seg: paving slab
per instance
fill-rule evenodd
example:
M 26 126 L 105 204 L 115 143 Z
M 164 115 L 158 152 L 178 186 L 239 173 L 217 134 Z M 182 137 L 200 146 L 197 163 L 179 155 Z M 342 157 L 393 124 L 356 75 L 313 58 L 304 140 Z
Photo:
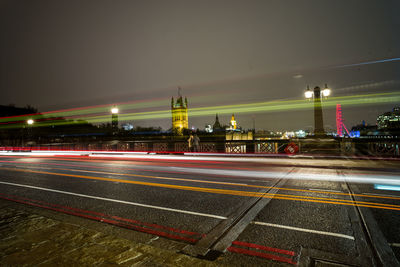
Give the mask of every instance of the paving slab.
M 134 241 L 115 236 L 82 226 L 43 216 L 40 212 L 35 213 L 35 209 L 27 209 L 21 205 L 5 201 L 1 201 L 0 210 L 0 265 L 7 266 L 132 266 L 222 266 L 220 264 L 184 255 L 169 246 L 162 248 L 163 242 L 158 241 L 153 245 Z

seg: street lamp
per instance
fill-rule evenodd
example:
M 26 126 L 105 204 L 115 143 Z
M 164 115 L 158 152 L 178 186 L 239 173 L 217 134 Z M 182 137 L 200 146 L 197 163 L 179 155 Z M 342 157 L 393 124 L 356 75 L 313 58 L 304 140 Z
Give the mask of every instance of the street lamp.
M 116 132 L 118 128 L 118 117 L 119 109 L 115 106 L 111 108 L 111 114 L 112 114 L 111 118 L 112 122 L 111 125 L 113 130 L 113 134 L 116 134 Z
M 305 97 L 310 100 L 314 97 L 314 133 L 315 137 L 324 137 L 326 134 L 324 130 L 323 121 L 322 107 L 321 100 L 321 92 L 323 97 L 327 97 L 331 94 L 331 90 L 328 87 L 325 83 L 325 87 L 322 91 L 320 87 L 316 86 L 312 92 L 307 85 L 307 90 L 305 92 Z
M 114 114 L 118 114 L 119 113 L 119 109 L 117 107 L 113 107 L 111 110 L 111 113 Z
M 27 129 L 27 139 L 30 140 L 31 140 L 32 136 L 32 125 L 34 124 L 34 120 L 30 118 L 30 120 L 29 118 L 26 122 L 28 126 Z
M 309 86 L 307 86 L 307 90 L 305 92 L 305 96 L 307 99 L 311 99 L 313 97 L 313 93 L 309 88 Z
M 326 86 L 328 85 L 324 85 L 327 87 L 322 91 L 324 97 L 326 97 L 330 96 L 331 92 L 331 90 Z

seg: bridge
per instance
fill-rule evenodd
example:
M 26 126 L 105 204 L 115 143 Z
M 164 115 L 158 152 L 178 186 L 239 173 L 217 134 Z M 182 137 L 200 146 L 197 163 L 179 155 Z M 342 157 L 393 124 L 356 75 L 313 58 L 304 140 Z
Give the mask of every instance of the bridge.
M 314 146 L 289 140 L 203 142 L 201 153 L 187 153 L 183 140 L 170 143 L 161 140 L 96 144 L 96 150 L 88 144 L 64 144 L 22 148 L 5 147 L 0 154 L 0 180 L 2 205 L 26 212 L 37 214 L 53 220 L 72 221 L 83 229 L 94 229 L 102 233 L 112 231 L 116 237 L 148 246 L 168 250 L 178 257 L 184 256 L 211 266 L 287 266 L 291 265 L 310 266 L 399 266 L 400 252 L 400 192 L 398 144 L 395 140 L 385 143 L 394 145 L 395 150 L 385 149 L 385 157 L 359 156 L 339 156 L 305 153 L 305 149 Z M 295 156 L 281 153 L 289 141 L 299 145 L 299 154 Z M 17 264 L 19 259 L 3 253 L 2 262 Z M 372 142 L 358 143 L 349 141 L 352 149 L 369 146 Z M 32 246 L 25 255 L 36 255 L 41 246 Z M 73 248 L 57 243 L 61 250 L 72 255 Z M 55 251 L 52 260 L 62 262 L 65 258 Z M 100 252 L 91 251 L 93 257 L 101 257 Z M 346 147 L 346 140 L 341 140 L 339 148 Z M 51 240 L 34 241 L 42 244 L 56 241 Z M 177 148 L 175 153 L 165 153 L 172 147 Z M 203 151 L 211 146 L 217 151 Z M 217 153 L 220 147 L 225 149 L 225 153 Z M 248 153 L 248 147 L 254 148 L 254 153 Z M 83 250 L 90 251 L 95 244 Z M 233 147 L 247 150 L 234 151 Z M 144 259 L 138 256 L 137 263 Z

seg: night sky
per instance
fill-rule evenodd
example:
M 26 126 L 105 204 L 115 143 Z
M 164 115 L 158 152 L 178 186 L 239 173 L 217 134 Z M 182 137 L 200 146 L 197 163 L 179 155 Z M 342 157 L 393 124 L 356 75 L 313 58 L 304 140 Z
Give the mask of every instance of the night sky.
M 165 105 L 153 108 L 157 110 L 169 110 L 171 96 L 177 97 L 177 87 L 182 86 L 182 94 L 188 98 L 190 107 L 198 107 L 259 102 L 275 100 L 302 99 L 307 85 L 313 86 L 328 84 L 334 97 L 400 91 L 400 60 L 372 63 L 379 60 L 400 58 L 400 0 L 367 0 L 253 1 L 187 1 L 162 0 L 158 1 L 84 1 L 0 0 L 0 76 L 1 104 L 6 105 L 12 103 L 18 106 L 29 104 L 43 111 L 138 100 L 151 101 L 165 99 Z M 246 128 L 252 128 L 254 118 L 257 129 L 281 130 L 286 129 L 309 129 L 313 124 L 312 109 L 295 111 L 247 113 L 235 114 L 238 124 Z M 346 125 L 350 127 L 363 121 L 374 125 L 377 115 L 390 110 L 400 103 L 372 104 L 342 107 Z M 215 114 L 189 118 L 189 124 L 201 128 L 214 122 Z M 133 121 L 133 125 L 171 127 L 170 119 Z M 324 115 L 327 127 L 335 127 L 335 108 L 327 108 Z M 231 114 L 220 114 L 220 121 L 227 124 Z M 345 66 L 365 62 L 372 64 Z

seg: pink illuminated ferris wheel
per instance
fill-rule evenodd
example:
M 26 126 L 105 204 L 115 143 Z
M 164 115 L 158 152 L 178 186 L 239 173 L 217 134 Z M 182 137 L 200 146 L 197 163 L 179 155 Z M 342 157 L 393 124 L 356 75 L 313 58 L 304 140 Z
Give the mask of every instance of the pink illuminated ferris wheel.
M 343 122 L 342 112 L 341 108 L 341 104 L 337 104 L 336 107 L 336 120 L 337 132 L 337 136 L 341 137 L 345 136 L 343 134 L 343 128 L 344 128 L 348 136 L 350 136 L 349 132 Z

